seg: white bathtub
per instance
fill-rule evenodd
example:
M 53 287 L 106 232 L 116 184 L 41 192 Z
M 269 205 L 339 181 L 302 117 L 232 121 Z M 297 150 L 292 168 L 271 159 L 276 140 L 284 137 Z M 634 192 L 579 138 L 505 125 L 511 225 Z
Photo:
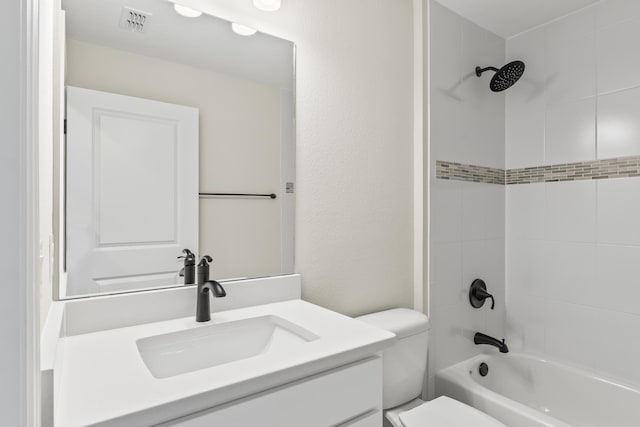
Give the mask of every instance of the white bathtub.
M 619 384 L 588 372 L 562 364 L 522 354 L 510 354 L 481 355 L 440 371 L 436 374 L 435 387 L 436 395 L 446 395 L 468 404 L 492 416 L 510 427 L 640 427 L 640 389 Z M 479 365 L 484 362 L 489 366 L 488 374 L 483 378 L 479 373 Z

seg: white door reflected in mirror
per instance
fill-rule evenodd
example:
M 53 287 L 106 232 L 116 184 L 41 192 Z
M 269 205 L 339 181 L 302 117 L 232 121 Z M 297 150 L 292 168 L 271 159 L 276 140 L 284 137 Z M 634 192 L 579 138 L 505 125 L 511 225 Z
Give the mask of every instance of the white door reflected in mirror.
M 75 296 L 171 286 L 178 282 L 176 257 L 183 248 L 198 248 L 198 110 L 194 108 L 68 86 L 67 91 L 67 253 L 66 264 L 68 274 L 66 296 Z

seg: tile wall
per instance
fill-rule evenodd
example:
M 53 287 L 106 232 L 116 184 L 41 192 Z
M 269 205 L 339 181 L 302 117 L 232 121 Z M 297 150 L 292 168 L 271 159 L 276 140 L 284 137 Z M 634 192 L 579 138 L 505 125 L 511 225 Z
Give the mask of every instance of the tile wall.
M 511 348 L 546 355 L 589 367 L 639 385 L 640 335 L 640 177 L 631 177 L 508 185 L 506 191 L 507 333 Z M 556 21 L 509 39 L 506 45 L 507 59 L 522 59 L 527 65 L 526 77 L 506 94 L 506 168 L 515 169 L 640 155 L 640 0 L 610 0 L 602 2 Z
M 473 344 L 473 335 L 477 330 L 500 338 L 504 336 L 505 236 L 505 191 L 503 185 L 488 182 L 495 178 L 495 169 L 505 169 L 504 122 L 504 95 L 489 91 L 490 74 L 477 78 L 474 67 L 501 64 L 505 61 L 505 41 L 457 15 L 435 2 L 431 2 L 430 14 L 431 48 L 431 96 L 430 153 L 432 177 L 429 190 L 431 207 L 430 230 L 430 312 L 431 322 L 429 371 L 431 378 L 437 370 L 473 356 L 484 349 Z M 496 297 L 496 309 L 491 311 L 488 304 L 481 309 L 473 309 L 468 302 L 468 288 L 475 278 L 482 278 Z M 436 160 L 442 160 L 462 174 L 477 175 L 480 182 L 435 179 Z M 481 166 L 466 170 L 464 165 Z M 435 384 L 432 377 L 428 384 Z

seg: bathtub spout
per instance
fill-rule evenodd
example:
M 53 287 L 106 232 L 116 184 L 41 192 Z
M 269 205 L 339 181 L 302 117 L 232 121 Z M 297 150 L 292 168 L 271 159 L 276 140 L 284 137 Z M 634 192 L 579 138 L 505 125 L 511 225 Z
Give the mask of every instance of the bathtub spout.
M 501 353 L 508 353 L 509 351 L 508 347 L 506 344 L 504 339 L 501 341 L 497 339 L 482 333 L 478 332 L 474 336 L 474 342 L 476 345 L 483 344 L 491 345 L 497 347 Z

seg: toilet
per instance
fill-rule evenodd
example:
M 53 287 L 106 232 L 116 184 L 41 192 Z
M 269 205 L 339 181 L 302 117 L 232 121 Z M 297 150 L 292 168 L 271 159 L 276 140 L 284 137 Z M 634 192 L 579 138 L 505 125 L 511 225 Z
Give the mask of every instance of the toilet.
M 393 309 L 358 317 L 358 319 L 372 325 L 396 333 L 397 340 L 393 346 L 383 351 L 383 405 L 385 417 L 392 426 L 397 427 L 505 427 L 505 425 L 477 409 L 445 396 L 426 402 L 420 399 L 424 382 L 427 359 L 429 319 L 423 314 L 409 309 Z

